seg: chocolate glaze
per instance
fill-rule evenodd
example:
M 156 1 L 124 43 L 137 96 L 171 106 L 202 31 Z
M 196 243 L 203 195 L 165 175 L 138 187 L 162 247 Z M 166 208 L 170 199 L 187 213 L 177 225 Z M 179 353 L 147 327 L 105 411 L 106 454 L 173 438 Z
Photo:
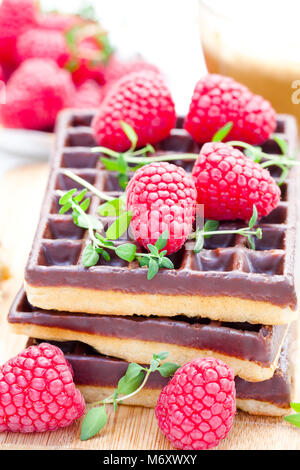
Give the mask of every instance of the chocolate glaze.
M 277 208 L 260 222 L 263 232 L 263 240 L 255 240 L 256 250 L 249 250 L 244 237 L 236 236 L 213 237 L 205 241 L 204 251 L 196 255 L 185 247 L 173 256 L 175 270 L 162 270 L 149 282 L 146 277 L 146 269 L 138 267 L 136 263 L 129 264 L 125 261 L 113 259 L 111 263 L 100 261 L 98 265 L 88 269 L 83 267 L 81 261 L 81 254 L 86 241 L 87 233 L 73 226 L 71 216 L 67 214 L 63 216 L 57 214 L 58 210 L 56 190 L 67 190 L 79 186 L 61 172 L 68 167 L 101 190 L 117 196 L 121 190 L 113 172 L 104 171 L 101 162 L 91 152 L 91 146 L 95 145 L 90 125 L 93 115 L 91 111 L 75 112 L 71 110 L 62 113 L 58 121 L 56 132 L 57 137 L 48 187 L 42 209 L 40 221 L 26 270 L 25 278 L 28 284 L 35 286 L 66 286 L 90 289 L 119 291 L 136 295 L 141 294 L 225 296 L 268 302 L 281 307 L 296 309 L 297 300 L 295 291 L 294 268 L 296 228 L 296 184 L 297 172 L 296 168 L 290 170 L 288 179 L 282 187 L 282 200 Z M 182 128 L 182 119 L 178 119 L 177 127 L 168 138 L 158 144 L 156 150 L 157 154 L 181 152 L 198 152 L 200 147 Z M 289 154 L 294 154 L 297 143 L 297 133 L 294 118 L 284 115 L 278 115 L 278 127 L 288 144 Z M 262 146 L 265 151 L 271 153 L 280 153 L 276 141 L 270 140 Z M 93 196 L 90 213 L 96 214 L 99 200 Z M 221 228 L 235 228 L 241 224 L 234 222 L 221 223 Z M 178 161 L 187 171 L 191 170 L 193 162 L 185 161 Z M 278 169 L 270 168 L 274 177 L 278 177 Z M 105 224 L 113 222 L 108 219 L 102 219 Z
M 139 317 L 92 315 L 64 312 L 48 311 L 33 307 L 28 302 L 26 295 L 22 289 L 16 298 L 9 312 L 8 321 L 13 324 L 27 324 L 78 331 L 101 336 L 173 344 L 198 349 L 206 349 L 257 363 L 265 367 L 270 366 L 275 360 L 287 329 L 287 325 L 272 326 L 252 325 L 248 323 L 231 323 L 217 322 L 204 319 L 196 320 L 188 320 L 182 317 L 169 318 L 159 317 Z
M 66 358 L 72 365 L 74 372 L 74 380 L 77 385 L 87 385 L 105 387 L 116 387 L 119 379 L 125 374 L 128 366 L 127 362 L 117 359 L 100 355 L 88 346 L 77 342 L 68 342 L 64 343 L 56 342 L 50 342 L 62 349 Z M 272 378 L 262 382 L 249 382 L 237 377 L 235 379 L 237 398 L 244 399 L 252 399 L 277 405 L 283 408 L 289 408 L 289 404 L 292 399 L 292 385 L 288 363 L 288 340 L 286 340 L 282 350 L 278 366 Z M 147 389 L 160 389 L 164 387 L 170 379 L 163 377 L 157 372 L 151 374 L 146 386 Z M 39 340 L 30 339 L 28 345 L 36 344 L 43 341 Z

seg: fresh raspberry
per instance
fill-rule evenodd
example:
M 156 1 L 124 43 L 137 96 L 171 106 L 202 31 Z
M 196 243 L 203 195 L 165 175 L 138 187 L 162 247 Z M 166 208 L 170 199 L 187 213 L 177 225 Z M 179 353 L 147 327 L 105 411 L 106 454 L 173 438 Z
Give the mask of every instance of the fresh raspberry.
M 103 49 L 104 47 L 98 39 L 94 36 L 90 36 L 78 41 L 76 52 L 76 56 L 74 59 L 74 64 L 71 71 L 74 83 L 79 86 L 88 80 L 95 80 L 102 86 L 105 82 L 105 65 Z
M 164 231 L 168 230 L 169 236 L 167 244 L 165 248 L 169 254 L 176 252 L 182 247 L 192 229 L 195 214 L 196 196 L 196 191 L 194 183 L 183 168 L 177 166 L 166 162 L 160 163 L 152 163 L 137 170 L 127 187 L 126 191 L 127 199 L 127 207 L 133 213 L 130 225 L 134 236 L 138 243 L 146 248 L 148 244 L 154 244 Z
M 53 59 L 61 68 L 70 60 L 71 54 L 66 42 L 64 35 L 60 31 L 37 29 L 28 30 L 20 36 L 17 42 L 16 51 L 19 62 L 22 62 L 27 59 L 34 58 L 38 58 Z
M 0 6 L 0 59 L 1 63 L 10 64 L 14 64 L 16 60 L 15 51 L 17 38 L 25 31 L 36 26 L 37 22 L 37 9 L 35 4 L 36 2 L 32 0 L 3 0 Z
M 112 56 L 105 70 L 106 90 L 111 87 L 111 85 L 124 76 L 130 73 L 136 72 L 147 71 L 151 71 L 155 73 L 161 73 L 159 69 L 155 65 L 140 59 L 123 61 L 119 59 L 115 56 Z
M 75 388 L 73 380 L 73 372 L 60 349 L 47 343 L 43 343 L 38 346 L 31 346 L 14 358 L 10 360 L 0 368 L 0 432 L 9 431 L 26 433 L 52 431 L 62 427 L 68 426 L 83 415 L 85 408 L 84 399 L 79 390 Z
M 193 95 L 188 114 L 185 123 L 185 128 L 197 142 L 203 143 L 211 141 L 215 133 L 228 122 L 232 122 L 233 126 L 226 140 L 241 140 L 249 143 L 255 145 L 259 144 L 267 140 L 276 127 L 276 114 L 270 103 L 260 96 L 254 94 L 246 87 L 231 78 L 215 74 L 209 74 L 197 82 Z
M 120 152 L 128 150 L 131 145 L 120 124 L 120 121 L 124 121 L 128 124 L 133 127 L 138 137 L 138 147 L 144 147 L 147 143 L 155 144 L 168 136 L 176 121 L 175 107 L 169 91 L 160 75 L 152 72 L 138 72 L 127 75 L 119 80 L 115 84 L 108 93 L 102 103 L 97 114 L 92 122 L 92 126 L 96 140 L 101 145 Z
M 92 80 L 88 80 L 79 87 L 76 92 L 74 103 L 74 107 L 79 109 L 94 108 L 98 108 L 103 98 L 103 94 L 102 87 L 96 82 Z
M 5 82 L 5 73 L 3 68 L 0 63 L 0 82 Z
M 197 190 L 197 200 L 198 204 L 204 204 L 204 211 L 205 217 L 217 220 L 233 220 L 238 219 L 249 221 L 253 211 L 253 204 L 257 209 L 259 218 L 267 215 L 277 206 L 280 199 L 280 189 L 268 171 L 260 165 L 244 155 L 241 151 L 223 143 L 207 143 L 202 148 L 199 156 L 193 168 L 192 174 Z
M 44 29 L 50 30 L 54 30 L 64 32 L 76 25 L 84 22 L 79 16 L 74 15 L 70 15 L 58 13 L 49 13 L 43 14 L 41 13 L 37 15 L 37 20 L 38 26 Z
M 55 123 L 56 117 L 59 111 L 64 108 L 72 105 L 75 92 L 75 89 L 70 75 L 67 71 L 60 69 L 54 61 L 47 59 L 28 59 L 22 63 L 18 69 L 13 74 L 9 80 L 6 89 L 6 103 L 2 107 L 2 118 L 4 126 L 11 127 L 44 130 L 52 129 Z
M 166 436 L 176 448 L 186 450 L 204 450 L 217 446 L 221 440 L 225 438 L 231 429 L 236 410 L 235 399 L 235 388 L 233 370 L 220 360 L 213 358 L 198 358 L 186 364 L 177 370 L 173 378 L 163 389 L 158 399 L 155 412 L 159 427 Z

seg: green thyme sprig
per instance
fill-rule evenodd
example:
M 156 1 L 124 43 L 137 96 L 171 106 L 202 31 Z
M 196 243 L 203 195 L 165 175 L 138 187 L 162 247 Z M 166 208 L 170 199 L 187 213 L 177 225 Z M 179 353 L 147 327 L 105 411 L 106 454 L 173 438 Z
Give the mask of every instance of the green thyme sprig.
M 114 151 L 108 148 L 102 146 L 93 148 L 92 152 L 102 153 L 111 158 L 103 157 L 99 158 L 107 170 L 119 173 L 117 176 L 121 188 L 124 190 L 128 184 L 130 172 L 134 172 L 146 163 L 140 162 L 140 158 L 150 153 L 154 153 L 154 148 L 149 144 L 142 148 L 143 149 L 136 150 L 138 140 L 138 136 L 132 127 L 124 121 L 120 121 L 121 127 L 131 144 L 130 149 L 126 152 L 123 153 Z M 136 163 L 136 166 L 129 166 L 129 163 Z
M 174 265 L 170 259 L 166 257 L 167 251 L 163 250 L 168 242 L 169 232 L 167 231 L 163 232 L 154 245 L 148 244 L 149 253 L 141 253 L 137 252 L 137 246 L 132 243 L 124 243 L 120 245 L 114 243 L 127 231 L 132 215 L 131 211 L 123 212 L 108 228 L 103 236 L 104 228 L 102 222 L 97 218 L 86 213 L 90 205 L 90 198 L 85 198 L 88 189 L 86 188 L 77 194 L 77 189 L 73 189 L 64 194 L 60 190 L 57 194 L 61 196 L 58 204 L 62 206 L 59 213 L 63 214 L 72 209 L 72 214 L 73 222 L 78 226 L 88 230 L 89 234 L 90 240 L 84 249 L 82 255 L 82 265 L 88 268 L 94 266 L 99 262 L 100 256 L 107 262 L 111 261 L 109 251 L 113 251 L 118 257 L 128 262 L 137 260 L 141 267 L 148 266 L 147 279 L 149 280 L 153 279 L 161 268 L 170 269 L 174 269 Z
M 117 387 L 111 395 L 104 399 L 91 404 L 92 408 L 87 413 L 82 424 L 81 433 L 81 440 L 84 441 L 93 437 L 103 429 L 107 422 L 108 418 L 106 408 L 107 404 L 112 404 L 115 412 L 117 410 L 117 406 L 140 392 L 146 384 L 151 373 L 158 371 L 162 377 L 169 377 L 173 375 L 179 367 L 177 364 L 169 362 L 163 362 L 168 356 L 168 352 L 162 352 L 157 354 L 153 354 L 149 367 L 144 367 L 136 363 L 129 363 L 126 373 L 119 381 Z
M 150 156 L 144 157 L 148 153 L 153 153 L 154 149 L 150 144 L 143 149 L 136 151 L 137 137 L 133 128 L 124 122 L 121 122 L 122 128 L 132 144 L 130 149 L 124 153 L 119 153 L 104 147 L 96 147 L 92 148 L 92 152 L 99 152 L 104 153 L 111 158 L 102 157 L 101 161 L 109 171 L 115 171 L 119 173 L 119 179 L 120 185 L 124 190 L 128 182 L 128 174 L 135 171 L 144 165 L 155 162 L 186 160 L 197 160 L 199 154 L 179 154 L 156 156 L 152 157 Z M 291 167 L 300 165 L 300 162 L 293 156 L 288 156 L 288 149 L 286 141 L 281 138 L 276 133 L 271 136 L 278 145 L 281 151 L 281 155 L 271 155 L 262 151 L 261 147 L 252 145 L 245 142 L 235 140 L 226 142 L 227 145 L 244 149 L 244 153 L 255 162 L 260 163 L 263 168 L 267 168 L 271 166 L 276 166 L 281 169 L 281 175 L 277 183 L 280 187 L 285 180 Z M 224 140 L 230 132 L 233 126 L 233 122 L 228 122 L 223 127 L 218 130 L 212 138 L 212 142 L 220 142 Z M 136 164 L 136 166 L 131 166 L 128 164 Z
M 296 413 L 289 415 L 285 416 L 284 419 L 286 421 L 300 428 L 300 403 L 297 403 L 293 402 L 289 404 L 291 405 L 290 406 Z
M 203 248 L 205 239 L 217 235 L 231 234 L 235 234 L 243 236 L 247 238 L 249 245 L 251 249 L 255 249 L 255 244 L 253 240 L 254 236 L 261 240 L 262 236 L 262 230 L 260 227 L 254 228 L 258 218 L 257 210 L 255 205 L 253 205 L 253 211 L 252 216 L 247 227 L 231 230 L 218 230 L 219 222 L 214 220 L 207 220 L 203 228 L 202 229 L 198 228 L 194 233 L 190 235 L 190 239 L 195 239 L 194 253 L 199 253 Z
M 124 121 L 120 121 L 120 124 L 125 134 L 131 143 L 131 147 L 128 151 L 123 153 L 117 152 L 108 148 L 100 146 L 92 148 L 92 152 L 97 153 L 102 153 L 108 156 L 110 158 L 104 157 L 99 158 L 107 170 L 117 172 L 119 183 L 122 189 L 126 188 L 129 179 L 129 175 L 145 165 L 153 162 L 176 161 L 182 159 L 192 160 L 197 158 L 198 154 L 183 154 L 165 155 L 153 157 L 148 156 L 147 154 L 156 152 L 152 145 L 148 144 L 144 147 L 142 149 L 136 150 L 138 140 L 138 136 L 132 127 Z

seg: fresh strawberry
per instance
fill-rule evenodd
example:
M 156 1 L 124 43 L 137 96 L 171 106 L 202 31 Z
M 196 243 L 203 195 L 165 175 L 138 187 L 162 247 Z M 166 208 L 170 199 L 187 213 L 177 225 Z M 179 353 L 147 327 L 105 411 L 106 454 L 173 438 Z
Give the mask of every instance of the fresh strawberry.
M 94 108 L 98 108 L 103 98 L 103 94 L 102 87 L 96 82 L 92 80 L 88 80 L 81 85 L 77 90 L 75 96 L 74 103 L 74 107 L 79 109 Z
M 54 61 L 47 59 L 28 59 L 21 64 L 8 81 L 6 91 L 6 103 L 2 107 L 2 120 L 4 125 L 8 127 L 48 130 L 53 128 L 58 112 L 63 108 L 72 106 L 75 93 L 75 89 L 70 75 L 67 71 L 60 69 Z
M 66 42 L 65 37 L 60 31 L 46 30 L 39 28 L 28 30 L 19 37 L 17 42 L 16 51 L 19 61 L 22 62 L 27 59 L 34 58 L 38 58 L 53 59 L 61 68 L 70 60 L 71 54 Z
M 37 13 L 36 2 L 32 0 L 3 0 L 0 6 L 0 63 L 14 65 L 16 61 L 15 51 L 16 47 L 17 38 L 25 31 L 36 26 L 37 22 Z
M 280 198 L 280 190 L 274 179 L 271 176 L 268 170 L 262 168 L 260 164 L 256 163 L 238 150 L 225 143 L 206 143 L 202 148 L 199 156 L 195 163 L 192 174 L 197 190 L 197 202 L 204 205 L 204 214 L 206 218 L 217 220 L 233 220 L 238 219 L 249 221 L 253 212 L 253 205 L 255 205 L 258 213 L 258 217 L 266 216 L 278 205 Z
M 197 82 L 193 95 L 188 114 L 185 121 L 185 128 L 197 142 L 202 143 L 211 141 L 214 134 L 228 122 L 232 122 L 233 126 L 226 139 L 229 140 L 240 140 L 255 145 L 260 144 L 267 140 L 276 127 L 276 114 L 270 103 L 260 96 L 254 94 L 246 87 L 231 78 L 215 74 L 209 74 Z
M 162 78 L 159 74 L 147 71 L 129 74 L 117 81 L 105 97 L 92 123 L 95 138 L 99 145 L 107 147 L 120 152 L 128 150 L 131 145 L 120 124 L 120 121 L 124 121 L 134 129 L 138 137 L 138 147 L 142 147 L 148 144 L 155 144 L 168 136 L 176 121 L 175 107 L 170 93 Z

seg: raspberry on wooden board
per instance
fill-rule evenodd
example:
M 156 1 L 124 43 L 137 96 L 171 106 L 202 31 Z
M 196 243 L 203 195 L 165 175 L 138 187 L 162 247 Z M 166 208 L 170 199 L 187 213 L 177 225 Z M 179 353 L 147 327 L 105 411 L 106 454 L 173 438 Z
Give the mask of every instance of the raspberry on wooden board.
M 8 431 L 26 433 L 52 431 L 69 425 L 82 416 L 85 410 L 85 404 L 84 399 L 79 390 L 74 386 L 72 368 L 66 360 L 61 350 L 55 346 L 43 342 L 38 346 L 31 346 L 14 358 L 10 360 L 0 368 L 0 432 Z
M 213 358 L 198 358 L 186 364 L 177 370 L 174 376 L 163 389 L 158 399 L 155 412 L 160 429 L 176 448 L 184 450 L 204 450 L 217 446 L 221 440 L 225 438 L 231 429 L 236 409 L 234 375 L 232 369 L 220 360 Z

